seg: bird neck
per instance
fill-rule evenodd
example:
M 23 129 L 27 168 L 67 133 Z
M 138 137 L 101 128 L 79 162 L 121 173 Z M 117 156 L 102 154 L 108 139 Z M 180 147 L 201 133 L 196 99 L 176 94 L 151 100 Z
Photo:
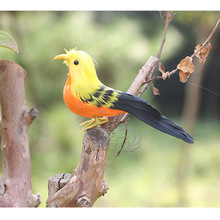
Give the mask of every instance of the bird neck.
M 90 98 L 90 94 L 93 94 L 95 90 L 99 89 L 102 84 L 98 78 L 96 74 L 91 77 L 89 77 L 85 76 L 85 74 L 81 72 L 77 72 L 73 73 L 70 71 L 69 71 L 67 80 L 66 82 L 66 86 L 70 89 L 72 94 L 77 97 L 85 100 Z

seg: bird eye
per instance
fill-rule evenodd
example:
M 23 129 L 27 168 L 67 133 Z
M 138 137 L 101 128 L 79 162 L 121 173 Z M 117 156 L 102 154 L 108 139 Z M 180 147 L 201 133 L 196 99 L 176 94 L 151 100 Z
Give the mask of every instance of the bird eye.
M 78 65 L 79 63 L 78 59 L 77 61 L 76 59 L 74 62 L 75 65 Z

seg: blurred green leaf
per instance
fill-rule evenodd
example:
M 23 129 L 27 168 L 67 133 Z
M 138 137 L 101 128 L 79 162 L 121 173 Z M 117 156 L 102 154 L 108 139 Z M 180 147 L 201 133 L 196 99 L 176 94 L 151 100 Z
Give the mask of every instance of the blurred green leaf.
M 10 49 L 15 52 L 18 53 L 18 48 L 17 44 L 13 38 L 8 34 L 6 32 L 0 31 L 0 46 Z

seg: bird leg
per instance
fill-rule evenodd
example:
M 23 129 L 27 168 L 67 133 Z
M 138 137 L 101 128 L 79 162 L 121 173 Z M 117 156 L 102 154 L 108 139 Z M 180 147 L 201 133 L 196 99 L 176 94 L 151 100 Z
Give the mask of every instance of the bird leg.
M 101 118 L 97 116 L 96 116 L 90 120 L 84 122 L 79 125 L 85 125 L 81 131 L 79 132 L 84 132 L 88 129 L 90 129 L 94 127 L 105 123 L 108 122 L 108 118 Z

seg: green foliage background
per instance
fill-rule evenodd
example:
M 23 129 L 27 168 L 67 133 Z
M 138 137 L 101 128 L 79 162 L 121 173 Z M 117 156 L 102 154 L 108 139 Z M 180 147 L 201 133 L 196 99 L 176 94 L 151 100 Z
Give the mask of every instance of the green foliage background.
M 0 59 L 10 59 L 18 63 L 27 71 L 26 84 L 26 93 L 27 103 L 30 108 L 35 107 L 40 111 L 30 130 L 30 143 L 32 162 L 33 192 L 42 194 L 42 203 L 40 207 L 44 207 L 47 197 L 47 181 L 50 176 L 59 173 L 71 173 L 77 164 L 81 153 L 83 134 L 79 133 L 80 129 L 79 125 L 85 118 L 72 114 L 65 105 L 62 98 L 62 91 L 67 75 L 67 68 L 61 62 L 52 60 L 57 54 L 64 53 L 64 49 L 78 48 L 87 52 L 97 61 L 96 69 L 102 82 L 111 87 L 121 90 L 126 91 L 141 68 L 151 55 L 156 56 L 162 40 L 164 25 L 160 18 L 159 12 L 94 12 L 90 11 L 82 12 L 30 12 L 0 12 L 0 30 L 7 32 L 17 41 L 19 49 L 19 54 L 14 54 L 5 48 L 0 48 Z M 190 157 L 186 165 L 187 175 L 185 186 L 186 201 L 183 205 L 180 201 L 180 197 L 177 178 L 182 142 L 159 132 L 131 117 L 128 124 L 129 128 L 129 134 L 126 147 L 117 159 L 115 156 L 123 141 L 124 125 L 118 128 L 112 136 L 112 143 L 110 147 L 106 169 L 105 178 L 110 188 L 107 194 L 95 203 L 95 207 L 161 207 L 185 205 L 198 207 L 205 206 L 220 206 L 220 178 L 219 174 L 220 162 L 219 134 L 220 130 L 219 119 L 219 104 L 218 104 L 212 116 L 206 111 L 197 123 L 194 135 L 196 143 L 188 148 L 190 152 Z M 176 16 L 169 28 L 161 61 L 167 69 L 172 70 L 183 57 L 192 54 L 198 36 L 204 35 L 197 30 L 201 22 L 211 30 L 220 16 L 220 12 L 176 12 Z M 178 82 L 178 75 L 171 79 L 171 86 L 162 81 L 155 84 L 162 94 L 159 98 L 153 96 L 150 87 L 143 97 L 147 99 L 164 113 L 182 126 L 181 117 L 184 85 Z M 212 72 L 219 72 L 219 54 L 214 44 L 212 60 L 215 68 Z M 219 96 L 211 94 L 215 99 L 219 103 Z M 218 37 L 215 44 L 220 45 Z

